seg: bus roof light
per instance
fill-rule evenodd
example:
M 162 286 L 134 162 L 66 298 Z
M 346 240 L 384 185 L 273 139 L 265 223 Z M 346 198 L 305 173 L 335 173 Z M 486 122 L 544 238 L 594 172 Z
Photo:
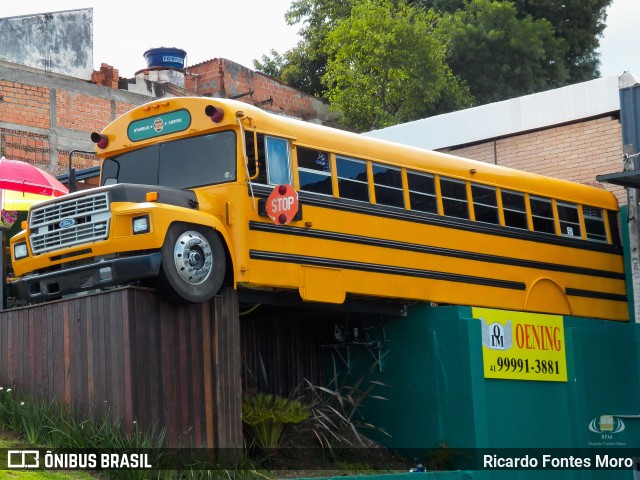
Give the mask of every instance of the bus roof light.
M 207 105 L 205 108 L 205 114 L 210 117 L 213 122 L 215 123 L 219 123 L 222 119 L 224 115 L 224 111 L 220 108 L 212 105 Z
M 158 201 L 158 192 L 154 191 L 151 191 L 146 193 L 145 198 L 147 202 L 154 202 Z
M 96 144 L 98 148 L 103 149 L 107 147 L 109 141 L 107 136 L 96 132 L 92 132 L 90 137 L 92 141 Z

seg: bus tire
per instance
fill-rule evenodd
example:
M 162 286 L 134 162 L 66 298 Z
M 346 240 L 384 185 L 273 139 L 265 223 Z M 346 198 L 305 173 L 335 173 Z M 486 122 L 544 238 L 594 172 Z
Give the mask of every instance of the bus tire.
M 159 286 L 173 300 L 201 303 L 210 300 L 219 292 L 225 276 L 226 268 L 226 261 L 224 245 L 219 235 L 212 230 L 203 226 L 180 223 L 176 223 L 170 226 L 161 250 L 162 263 Z

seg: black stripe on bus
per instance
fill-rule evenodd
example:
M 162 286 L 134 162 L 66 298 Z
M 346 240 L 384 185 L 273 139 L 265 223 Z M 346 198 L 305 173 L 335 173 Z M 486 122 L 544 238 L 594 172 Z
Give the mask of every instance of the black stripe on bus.
M 478 222 L 426 213 L 355 201 L 348 199 L 338 199 L 326 196 L 318 196 L 298 191 L 300 201 L 306 205 L 315 206 L 337 210 L 381 217 L 417 223 L 505 237 L 592 251 L 621 255 L 621 248 L 616 245 L 566 237 L 540 232 L 536 232 Z M 253 194 L 269 196 L 273 188 L 262 185 L 253 185 Z
M 334 259 L 264 251 L 250 250 L 250 258 L 256 260 L 262 260 L 342 269 L 363 271 L 375 273 L 390 274 L 470 284 L 525 291 L 527 286 L 522 282 L 511 281 L 466 275 L 393 266 L 377 264 Z
M 603 292 L 572 288 L 568 288 L 564 290 L 567 296 L 576 296 L 597 299 L 604 300 L 608 300 L 620 302 L 627 302 L 627 296 L 622 294 L 618 294 Z
M 300 227 L 276 225 L 268 223 L 250 221 L 249 226 L 250 230 L 257 231 L 339 241 L 415 252 L 450 257 L 536 269 L 541 270 L 547 270 L 621 280 L 625 280 L 625 274 L 617 272 L 536 261 L 458 250 L 389 240 L 320 230 L 313 230 Z

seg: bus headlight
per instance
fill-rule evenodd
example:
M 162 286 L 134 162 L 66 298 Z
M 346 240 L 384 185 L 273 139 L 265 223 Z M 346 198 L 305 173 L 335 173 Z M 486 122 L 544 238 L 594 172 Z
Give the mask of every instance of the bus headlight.
M 146 233 L 150 232 L 150 224 L 149 215 L 144 215 L 137 217 L 133 218 L 132 223 L 133 233 L 134 235 Z
M 19 260 L 28 256 L 28 251 L 26 243 L 22 242 L 23 243 L 18 243 L 14 245 L 14 259 Z

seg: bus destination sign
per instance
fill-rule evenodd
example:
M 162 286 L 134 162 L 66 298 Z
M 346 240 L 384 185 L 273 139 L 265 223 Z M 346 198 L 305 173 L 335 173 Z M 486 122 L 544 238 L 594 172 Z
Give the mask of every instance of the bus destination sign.
M 191 122 L 191 117 L 188 110 L 182 109 L 134 121 L 129 124 L 127 131 L 128 137 L 131 141 L 139 141 L 182 131 L 187 129 Z

